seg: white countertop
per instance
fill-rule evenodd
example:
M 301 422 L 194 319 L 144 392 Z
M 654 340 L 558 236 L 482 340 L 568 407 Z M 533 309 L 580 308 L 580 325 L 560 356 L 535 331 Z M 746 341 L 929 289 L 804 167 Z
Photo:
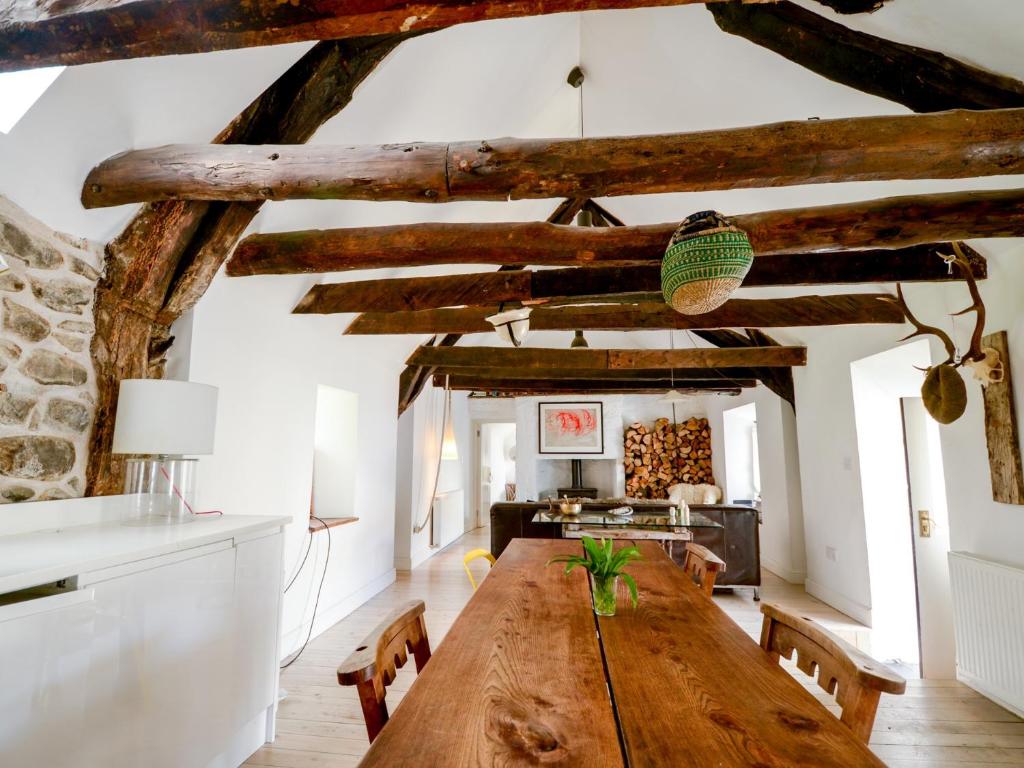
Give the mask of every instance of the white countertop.
M 102 569 L 230 539 L 239 536 L 286 525 L 292 521 L 290 517 L 238 515 L 204 517 L 184 524 L 141 526 L 123 525 L 119 522 L 103 522 L 0 535 L 0 594 L 11 592 Z

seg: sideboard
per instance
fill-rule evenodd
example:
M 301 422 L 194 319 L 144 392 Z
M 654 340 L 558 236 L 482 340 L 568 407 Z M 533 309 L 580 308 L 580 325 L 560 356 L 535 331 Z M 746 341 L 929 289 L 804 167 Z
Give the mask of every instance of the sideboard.
M 73 767 L 234 768 L 273 736 L 278 683 L 283 527 L 291 518 L 226 515 L 173 526 L 127 526 L 120 523 L 123 505 L 131 502 L 124 496 L 0 506 L 0 763 L 6 768 Z
M 715 586 L 728 587 L 753 587 L 756 599 L 761 582 L 759 547 L 759 511 L 748 505 L 690 505 L 691 511 L 698 512 L 722 526 L 714 529 L 692 528 L 693 541 L 708 547 L 726 562 L 726 571 L 719 574 Z M 491 551 L 497 558 L 513 538 L 562 538 L 561 526 L 531 522 L 538 511 L 550 508 L 548 502 L 496 502 L 490 509 Z M 628 503 L 649 514 L 668 513 L 669 501 L 626 502 L 621 500 L 597 500 L 583 502 L 584 510 L 606 510 Z M 683 547 L 675 547 L 672 558 L 681 563 L 684 553 Z

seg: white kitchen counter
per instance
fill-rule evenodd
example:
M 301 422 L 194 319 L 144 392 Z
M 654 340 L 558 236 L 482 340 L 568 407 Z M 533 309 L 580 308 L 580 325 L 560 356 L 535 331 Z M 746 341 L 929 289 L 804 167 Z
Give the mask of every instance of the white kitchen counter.
M 140 526 L 122 525 L 118 520 L 80 525 L 68 525 L 36 531 L 4 535 L 0 532 L 0 594 L 11 592 L 110 567 L 248 535 L 259 531 L 282 527 L 292 520 L 287 517 L 226 515 L 203 517 L 185 524 Z
M 283 571 L 283 529 L 292 518 L 242 515 L 211 516 L 176 525 L 125 525 L 120 522 L 137 500 L 126 495 L 0 505 L 0 681 L 0 764 L 4 768 L 113 768 L 144 765 L 148 768 L 236 768 L 264 743 L 273 740 L 278 684 Z

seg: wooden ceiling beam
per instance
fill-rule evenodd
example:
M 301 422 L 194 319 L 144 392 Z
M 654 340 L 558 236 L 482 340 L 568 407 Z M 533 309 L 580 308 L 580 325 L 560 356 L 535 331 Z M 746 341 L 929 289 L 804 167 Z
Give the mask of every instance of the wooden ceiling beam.
M 437 223 L 260 234 L 245 237 L 226 266 L 229 275 L 286 274 L 450 264 L 601 266 L 660 262 L 677 222 L 640 226 L 606 227 L 574 227 L 534 222 L 461 224 Z M 731 216 L 734 223 L 748 233 L 756 253 L 761 256 L 865 248 L 893 249 L 937 241 L 1024 236 L 1024 189 L 963 192 L 898 197 L 809 208 L 782 210 Z
M 432 369 L 432 375 L 467 376 L 487 377 L 496 380 L 543 379 L 560 380 L 566 379 L 577 380 L 581 378 L 598 381 L 617 382 L 678 380 L 714 380 L 731 381 L 737 379 L 759 379 L 759 374 L 754 368 L 736 367 L 710 369 L 702 368 L 679 368 L 668 370 L 663 368 L 649 369 L 584 370 L 580 371 L 567 368 L 549 368 L 533 369 L 498 367 L 484 367 L 476 368 L 440 366 Z
M 663 303 L 628 305 L 580 305 L 554 308 L 540 307 L 534 309 L 530 317 L 530 330 L 607 330 L 616 331 L 751 327 L 790 327 L 888 323 L 898 324 L 904 321 L 902 312 L 891 302 L 879 300 L 890 294 L 841 294 L 825 296 L 806 296 L 778 299 L 732 299 L 713 312 L 694 316 L 682 315 Z M 415 334 L 464 334 L 493 332 L 493 327 L 484 318 L 497 311 L 497 307 L 469 307 L 457 309 L 430 310 L 417 312 L 365 313 L 356 318 L 344 332 L 348 335 Z
M 662 393 L 673 388 L 680 391 L 705 392 L 725 391 L 730 392 L 754 387 L 758 384 L 755 379 L 710 380 L 671 380 L 619 382 L 583 378 L 575 379 L 525 379 L 509 380 L 480 376 L 448 376 L 434 375 L 433 386 L 443 388 L 447 384 L 449 389 L 460 391 L 502 392 L 524 396 L 532 394 L 584 393 L 617 394 L 651 394 Z
M 711 347 L 676 349 L 605 349 L 511 348 L 469 346 L 444 348 L 426 347 L 417 349 L 406 362 L 410 365 L 475 369 L 493 367 L 512 367 L 532 370 L 545 369 L 566 369 L 579 371 L 581 376 L 589 371 L 671 369 L 684 368 L 710 369 L 738 367 L 789 367 L 806 365 L 807 349 L 800 346 L 785 346 L 726 349 Z
M 314 40 L 326 40 L 430 30 L 476 21 L 600 9 L 680 5 L 717 0 L 476 0 L 424 0 L 420 2 L 396 2 L 392 0 L 321 0 L 317 2 L 282 2 L 278 0 L 70 0 L 17 0 L 0 4 L 0 72 L 59 64 L 72 65 L 121 59 L 233 49 Z M 740 0 L 744 2 L 763 2 L 767 0 Z
M 587 267 L 530 271 L 508 271 L 440 276 L 383 279 L 314 285 L 292 311 L 301 314 L 325 314 L 373 311 L 408 311 L 512 302 L 541 303 L 597 299 L 624 303 L 657 300 L 661 290 L 660 264 L 620 267 Z M 953 253 L 950 243 L 913 246 L 906 249 L 850 251 L 763 257 L 756 259 L 743 283 L 744 287 L 911 282 L 935 282 L 961 279 L 950 273 L 940 255 Z M 964 244 L 964 252 L 970 259 L 974 276 L 979 279 L 987 278 L 987 262 L 977 251 Z
M 499 139 L 451 143 L 420 143 L 351 147 L 320 145 L 171 145 L 125 152 L 105 160 L 90 172 L 83 186 L 82 203 L 87 208 L 164 200 L 251 201 L 305 199 L 434 202 L 564 197 L 590 197 L 768 187 L 818 183 L 902 179 L 946 179 L 1018 174 L 1024 171 L 1024 108 L 789 122 L 725 130 L 643 136 L 569 139 Z
M 955 109 L 995 109 L 1024 106 L 1024 82 L 975 67 L 935 51 L 895 42 L 852 29 L 789 2 L 779 2 L 771 5 L 743 6 L 736 3 L 707 5 L 720 28 L 770 50 L 830 80 L 904 105 L 916 112 L 934 112 Z M 828 5 L 861 5 L 860 0 L 840 0 Z

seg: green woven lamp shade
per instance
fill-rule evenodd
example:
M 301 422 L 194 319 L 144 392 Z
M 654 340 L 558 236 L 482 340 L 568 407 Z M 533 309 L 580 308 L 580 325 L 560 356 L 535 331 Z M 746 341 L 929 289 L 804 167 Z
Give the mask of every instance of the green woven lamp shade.
M 661 273 L 661 281 L 664 298 L 675 310 L 683 314 L 692 315 L 709 312 L 722 305 L 741 284 L 752 263 L 753 249 L 745 232 L 732 225 L 726 218 L 714 211 L 705 211 L 688 216 L 675 232 L 663 258 Z

